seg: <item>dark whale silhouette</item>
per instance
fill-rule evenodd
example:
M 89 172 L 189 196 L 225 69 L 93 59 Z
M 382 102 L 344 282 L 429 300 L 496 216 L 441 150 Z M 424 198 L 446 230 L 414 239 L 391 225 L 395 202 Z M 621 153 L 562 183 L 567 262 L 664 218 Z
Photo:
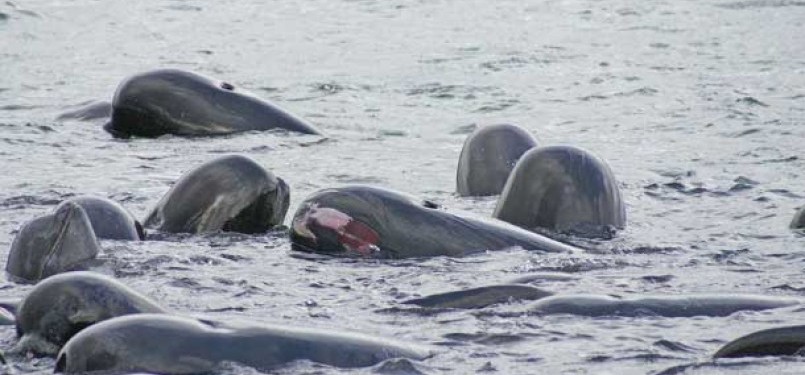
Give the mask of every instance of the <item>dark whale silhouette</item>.
M 18 353 L 55 356 L 66 341 L 81 330 L 98 322 L 117 316 L 139 313 L 162 313 L 166 311 L 154 302 L 112 278 L 91 272 L 78 271 L 64 273 L 50 277 L 41 281 L 27 294 L 18 307 L 16 315 L 16 330 L 20 339 L 13 351 Z
M 626 215 L 620 190 L 610 169 L 604 161 L 584 150 L 569 146 L 548 146 L 534 148 L 526 152 L 520 159 L 508 179 L 493 214 L 495 218 L 532 230 L 540 228 L 590 237 L 610 237 L 615 230 L 624 227 L 626 223 Z
M 621 297 L 610 295 L 566 294 L 557 295 L 545 290 L 526 285 L 510 284 L 501 284 L 436 294 L 403 302 L 429 308 L 482 308 L 490 305 L 514 301 L 537 300 L 525 306 L 523 311 L 517 312 L 540 315 L 567 314 L 586 316 L 632 316 L 653 315 L 667 317 L 717 316 L 727 316 L 739 311 L 753 311 L 779 308 L 801 304 L 800 300 L 787 298 L 752 295 L 730 294 L 705 294 Z
M 85 268 L 89 261 L 95 259 L 100 250 L 100 246 L 87 213 L 79 204 L 67 201 L 58 206 L 54 213 L 39 217 L 23 225 L 13 241 L 7 259 L 6 272 L 13 281 L 23 283 L 34 283 L 44 278 L 63 272 Z
M 512 170 L 519 159 L 525 152 L 537 145 L 536 141 L 530 133 L 518 126 L 507 124 L 499 124 L 480 127 L 467 137 L 462 148 L 457 169 L 457 193 L 461 196 L 484 196 L 500 194 Z
M 170 189 L 144 221 L 145 227 L 172 233 L 199 233 L 219 231 L 227 231 L 245 233 L 263 233 L 283 222 L 289 206 L 290 194 L 288 185 L 282 180 L 264 169 L 252 159 L 238 155 L 215 158 L 184 174 Z
M 314 194 L 301 203 L 292 221 L 290 235 L 295 250 L 339 255 L 384 258 L 401 258 L 442 256 L 460 256 L 482 251 L 516 247 L 532 250 L 554 252 L 575 252 L 581 250 L 500 221 L 473 216 L 443 209 L 431 202 L 419 200 L 404 194 L 380 188 L 367 186 L 350 186 L 323 190 Z
M 786 356 L 801 355 L 805 349 L 805 325 L 781 327 L 763 330 L 746 335 L 736 339 L 726 344 L 715 353 L 713 358 L 728 358 L 749 357 L 772 356 Z
M 156 137 L 167 134 L 186 136 L 204 136 L 229 134 L 243 131 L 281 129 L 307 134 L 322 134 L 315 127 L 275 105 L 229 83 L 205 77 L 195 73 L 174 69 L 160 69 L 132 75 L 120 84 L 113 98 L 111 120 L 103 128 L 118 138 L 139 137 Z
M 145 239 L 145 234 L 141 224 L 136 220 L 132 214 L 116 202 L 105 198 L 93 196 L 81 196 L 68 199 L 62 203 L 70 202 L 75 203 L 82 207 L 88 216 L 95 234 L 100 239 L 125 240 L 141 240 Z
M 423 359 L 433 354 L 428 348 L 385 339 L 350 333 L 334 332 L 266 325 L 256 326 L 241 326 L 223 325 L 163 314 L 137 314 L 110 319 L 83 330 L 67 342 L 58 355 L 56 371 L 71 374 L 93 372 L 102 372 L 106 374 L 118 374 L 136 372 L 148 372 L 170 374 L 211 373 L 222 361 L 234 362 L 267 372 L 295 360 L 307 360 L 332 366 L 347 368 L 372 366 L 382 361 L 393 358 Z

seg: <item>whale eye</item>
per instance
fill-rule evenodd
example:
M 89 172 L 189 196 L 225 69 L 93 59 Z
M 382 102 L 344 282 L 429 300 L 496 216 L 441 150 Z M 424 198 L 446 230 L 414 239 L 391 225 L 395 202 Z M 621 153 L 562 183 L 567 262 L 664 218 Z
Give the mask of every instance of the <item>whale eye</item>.
M 225 90 L 232 91 L 235 89 L 234 85 L 231 84 L 227 82 L 221 82 L 220 87 L 221 88 Z

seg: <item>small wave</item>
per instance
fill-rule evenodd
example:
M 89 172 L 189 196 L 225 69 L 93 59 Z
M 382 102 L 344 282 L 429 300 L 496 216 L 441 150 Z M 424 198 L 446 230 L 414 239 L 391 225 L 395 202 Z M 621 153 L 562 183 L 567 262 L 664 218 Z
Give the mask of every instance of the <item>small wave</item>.
M 751 250 L 743 248 L 745 249 L 727 250 L 722 250 L 716 253 L 706 255 L 718 263 L 735 264 L 735 260 L 739 258 L 743 257 L 749 254 Z
M 449 133 L 455 135 L 466 135 L 470 134 L 478 128 L 478 125 L 473 123 L 473 124 L 464 125 L 457 127 L 453 130 Z
M 619 92 L 613 95 L 616 96 L 623 97 L 638 96 L 652 96 L 658 93 L 658 90 L 650 87 L 643 87 L 637 89 L 625 92 Z
M 773 290 L 777 290 L 790 292 L 794 292 L 802 294 L 805 294 L 805 286 L 801 287 L 792 286 L 791 284 L 785 283 L 787 284 L 783 284 L 770 287 L 769 289 Z
M 55 191 L 48 191 L 35 195 L 20 195 L 14 196 L 0 200 L 0 207 L 7 208 L 23 208 L 31 206 L 50 206 L 55 205 L 68 198 L 75 196 L 75 193 L 62 193 Z
M 326 95 L 333 95 L 341 92 L 347 89 L 345 86 L 335 83 L 329 82 L 331 83 L 319 83 L 312 86 L 314 91 L 323 93 Z
M 373 370 L 374 373 L 392 375 L 426 375 L 425 369 L 421 368 L 421 366 L 408 359 L 402 358 L 395 358 L 393 359 L 389 359 L 377 365 Z
M 470 99 L 474 98 L 477 93 L 486 93 L 495 90 L 495 88 L 490 86 L 453 85 L 452 84 L 444 85 L 440 83 L 430 83 L 415 87 L 406 91 L 405 94 L 409 96 L 426 96 L 437 99 L 451 99 L 459 97 L 459 98 Z
M 579 258 L 533 258 L 529 265 L 529 271 L 546 272 L 577 273 L 587 272 L 591 271 L 621 268 L 634 265 L 634 264 L 621 259 L 601 259 Z
M 664 72 L 677 72 L 685 70 L 685 68 L 684 67 L 672 66 L 651 66 L 650 69 L 655 71 Z
M 660 339 L 662 340 L 655 341 L 652 345 L 659 348 L 670 351 L 677 352 L 694 353 L 700 350 L 694 347 L 678 342 L 664 339 Z
M 662 33 L 679 33 L 687 30 L 684 29 L 672 28 L 667 28 L 658 26 L 633 26 L 635 27 L 630 27 L 619 30 L 622 31 L 652 31 Z
M 486 69 L 497 72 L 503 70 L 507 68 L 513 68 L 525 66 L 532 63 L 538 61 L 532 61 L 528 58 L 518 57 L 512 57 L 503 59 L 487 62 L 480 64 L 480 68 Z M 543 59 L 540 63 L 544 64 L 548 64 L 553 61 Z
M 720 370 L 730 370 L 729 373 L 776 374 L 800 374 L 802 369 L 803 362 L 802 358 L 792 357 L 764 357 L 766 358 L 735 359 L 701 362 L 692 363 L 674 366 L 656 373 L 655 375 L 704 374 L 715 373 Z M 779 366 L 772 366 L 777 363 Z
M 510 99 L 509 100 L 505 100 L 494 103 L 487 104 L 478 108 L 473 112 L 485 113 L 501 111 L 513 106 L 514 105 L 519 103 L 519 100 Z
M 375 310 L 375 312 L 379 313 L 388 314 L 403 314 L 427 317 L 439 315 L 445 313 L 454 312 L 458 309 L 448 308 L 442 308 L 420 307 L 417 306 L 413 307 L 406 307 L 396 306 L 392 307 Z M 312 288 L 316 286 L 311 285 Z
M 483 345 L 503 345 L 526 340 L 528 335 L 524 334 L 496 333 L 477 332 L 479 333 L 448 333 L 443 335 L 444 338 L 455 341 L 464 342 L 468 342 Z
M 220 265 L 224 263 L 219 259 L 204 255 L 196 255 L 188 258 L 189 259 L 179 261 L 179 263 L 184 264 L 207 265 Z
M 744 9 L 778 7 L 790 7 L 805 6 L 805 1 L 779 0 L 751 0 L 749 1 L 744 1 L 725 3 L 717 4 L 716 6 L 721 8 L 737 10 Z
M 21 8 L 18 5 L 11 1 L 5 1 L 4 3 L 5 7 L 10 8 L 10 11 L 0 12 L 0 20 L 5 20 L 10 18 L 12 12 L 17 14 L 29 17 L 39 18 L 43 17 L 38 13 L 29 9 Z
M 241 306 L 238 306 L 234 307 L 224 307 L 212 308 L 208 308 L 202 311 L 209 313 L 228 312 L 243 312 L 248 310 L 248 308 Z
M 382 184 L 386 183 L 386 180 L 381 178 L 370 176 L 358 176 L 346 174 L 331 174 L 326 176 L 335 181 L 340 183 L 359 184 Z
M 489 70 L 495 72 L 511 69 L 521 68 L 529 66 L 544 66 L 563 61 L 576 59 L 585 56 L 580 54 L 558 53 L 558 51 L 564 51 L 564 49 L 550 46 L 545 46 L 546 51 L 538 52 L 532 54 L 520 52 L 512 52 L 510 57 L 506 57 L 484 62 L 479 65 L 481 69 Z
M 649 87 L 642 87 L 629 91 L 625 91 L 610 93 L 598 93 L 580 97 L 577 100 L 584 101 L 603 100 L 608 99 L 614 97 L 621 97 L 644 96 L 653 96 L 659 92 L 659 90 Z
M 632 361 L 637 360 L 643 362 L 655 362 L 661 360 L 673 360 L 685 359 L 681 357 L 672 356 L 656 353 L 642 353 L 640 354 L 631 355 L 627 356 L 617 356 L 619 357 L 604 355 L 597 355 L 587 358 L 587 362 L 600 363 L 604 363 L 616 361 Z
M 803 196 L 798 194 L 794 193 L 787 189 L 770 189 L 766 191 L 770 193 L 771 193 L 788 198 L 793 198 L 798 199 L 803 198 Z
M 436 57 L 438 58 L 433 58 L 421 59 L 417 62 L 427 64 L 439 64 L 447 62 L 458 61 L 465 59 L 462 57 Z
M 225 253 L 221 253 L 219 256 L 222 258 L 235 262 L 250 261 L 252 260 L 252 258 L 235 254 Z
M 516 284 L 530 284 L 534 283 L 555 282 L 562 282 L 575 281 L 580 279 L 576 276 L 558 273 L 537 273 L 535 274 L 530 274 L 518 277 L 509 281 L 509 283 Z
M 690 184 L 677 180 L 665 183 L 653 183 L 643 186 L 645 194 L 651 197 L 667 200 L 679 200 L 667 196 L 668 193 L 677 193 L 689 196 L 697 196 L 726 197 L 745 191 L 753 189 L 759 184 L 758 182 L 743 176 L 739 176 L 733 180 L 733 184 L 727 188 L 709 188 L 698 182 Z
M 667 275 L 647 275 L 637 278 L 638 280 L 653 284 L 656 284 L 667 283 L 675 278 L 673 275 L 669 275 L 665 274 Z
M 168 285 L 179 288 L 192 290 L 195 291 L 206 291 L 225 292 L 225 290 L 208 286 L 203 285 L 197 280 L 193 278 L 187 277 L 182 277 L 178 278 L 174 278 L 172 281 L 168 282 Z
M 10 111 L 29 110 L 33 109 L 42 108 L 42 106 L 36 105 L 25 105 L 13 104 L 10 104 L 6 105 L 0 106 L 0 110 Z
M 585 101 L 600 100 L 608 99 L 610 97 L 609 96 L 602 94 L 594 94 L 585 96 L 577 98 L 581 101 Z
M 745 104 L 751 106 L 769 107 L 769 105 L 753 97 L 747 96 L 737 99 L 736 98 L 736 102 L 741 104 Z
M 167 6 L 167 9 L 182 11 L 202 11 L 201 7 L 184 4 L 175 4 Z

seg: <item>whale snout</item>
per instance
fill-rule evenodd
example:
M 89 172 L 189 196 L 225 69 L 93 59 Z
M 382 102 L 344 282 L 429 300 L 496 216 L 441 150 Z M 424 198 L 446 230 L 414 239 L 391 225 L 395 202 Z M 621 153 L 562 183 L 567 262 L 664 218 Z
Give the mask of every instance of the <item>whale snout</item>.
M 309 244 L 311 248 L 327 249 L 331 252 L 342 252 L 363 257 L 371 257 L 380 252 L 379 244 L 380 240 L 379 234 L 368 225 L 337 209 L 326 207 L 321 207 L 314 202 L 301 214 L 294 218 L 291 229 L 297 239 Z

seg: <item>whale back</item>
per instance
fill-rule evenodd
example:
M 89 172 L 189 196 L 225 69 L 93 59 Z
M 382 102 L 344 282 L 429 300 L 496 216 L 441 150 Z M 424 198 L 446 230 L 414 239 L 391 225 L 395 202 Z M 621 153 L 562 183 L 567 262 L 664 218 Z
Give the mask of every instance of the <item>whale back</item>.
M 195 73 L 174 69 L 161 69 L 134 75 L 123 81 L 119 86 L 114 96 L 111 120 L 104 128 L 116 137 L 126 138 L 131 136 L 154 137 L 169 134 L 188 136 L 217 135 L 250 130 L 284 129 L 309 134 L 321 134 L 315 127 L 275 105 L 229 83 L 216 80 Z
M 626 223 L 626 214 L 621 193 L 611 169 L 604 161 L 584 150 L 568 146 L 551 146 L 532 149 L 523 155 L 508 179 L 493 214 L 495 218 L 532 230 L 544 229 L 590 237 L 609 237 L 617 229 L 623 228 Z
M 202 233 L 222 230 L 245 233 L 262 233 L 283 222 L 289 206 L 290 194 L 287 184 L 251 159 L 240 155 L 231 155 L 212 160 L 184 174 L 165 195 L 143 222 L 146 227 L 172 233 Z
M 427 200 L 419 200 L 406 194 L 370 186 L 357 185 L 323 190 L 312 195 L 301 204 L 292 221 L 290 236 L 296 250 L 352 256 L 387 258 L 405 258 L 439 256 L 460 256 L 483 251 L 519 247 L 529 250 L 556 252 L 575 252 L 577 249 L 498 220 L 483 218 L 467 213 L 447 210 Z
M 457 168 L 457 181 L 456 190 L 459 196 L 486 196 L 500 194 L 512 170 L 521 156 L 530 149 L 537 146 L 537 142 L 531 134 L 518 126 L 506 124 L 498 124 L 480 127 L 466 138 L 461 151 Z

